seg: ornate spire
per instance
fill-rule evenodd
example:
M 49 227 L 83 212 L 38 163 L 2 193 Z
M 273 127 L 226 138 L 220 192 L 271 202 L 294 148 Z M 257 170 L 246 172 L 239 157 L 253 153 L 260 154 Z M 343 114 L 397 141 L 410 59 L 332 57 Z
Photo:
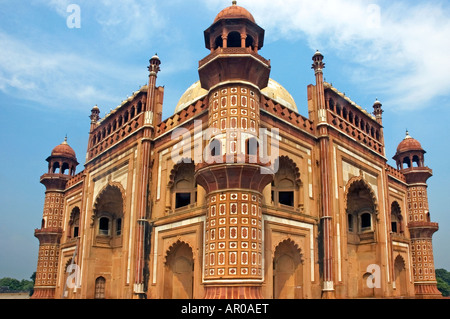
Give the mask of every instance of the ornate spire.
M 376 97 L 376 101 L 374 103 L 373 107 L 374 111 L 373 113 L 375 116 L 377 121 L 381 126 L 382 124 L 382 115 L 384 112 L 382 108 L 382 104 Z
M 148 68 L 150 73 L 150 76 L 156 76 L 157 74 L 160 70 L 160 66 L 161 62 L 156 52 L 155 54 L 150 60 L 150 64 Z
M 325 67 L 325 63 L 323 63 L 324 56 L 323 56 L 319 50 L 317 50 L 312 59 L 313 59 L 313 62 L 312 69 L 314 69 L 316 73 L 320 72 L 321 74 Z
M 408 129 L 406 129 L 406 135 L 404 139 L 406 140 L 407 139 L 412 139 L 412 138 L 409 133 Z

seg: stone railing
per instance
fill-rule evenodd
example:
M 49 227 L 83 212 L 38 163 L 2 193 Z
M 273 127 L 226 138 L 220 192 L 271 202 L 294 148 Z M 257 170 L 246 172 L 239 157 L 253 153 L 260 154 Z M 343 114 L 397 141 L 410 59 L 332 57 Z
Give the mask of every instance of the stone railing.
M 199 61 L 199 68 L 200 68 L 215 58 L 220 55 L 235 54 L 248 54 L 254 57 L 263 63 L 269 66 L 270 66 L 270 60 L 267 60 L 251 49 L 252 48 L 246 47 L 245 48 L 239 47 L 235 47 L 223 48 L 219 47 L 206 57 L 203 59 Z

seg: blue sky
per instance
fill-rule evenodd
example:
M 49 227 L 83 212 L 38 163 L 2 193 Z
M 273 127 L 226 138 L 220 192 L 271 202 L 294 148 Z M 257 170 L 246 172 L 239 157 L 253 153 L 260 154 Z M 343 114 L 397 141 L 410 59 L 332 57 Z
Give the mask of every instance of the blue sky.
M 82 170 L 86 153 L 91 107 L 98 105 L 103 116 L 147 82 L 149 58 L 157 52 L 162 61 L 158 84 L 165 86 L 164 119 L 170 116 L 183 92 L 198 79 L 198 61 L 209 53 L 204 46 L 203 32 L 212 22 L 218 12 L 231 4 L 231 0 L 144 0 L 32 0 L 26 1 L 0 0 L 0 203 L 0 278 L 8 276 L 27 280 L 36 269 L 38 241 L 32 234 L 41 221 L 45 187 L 39 183 L 39 177 L 46 172 L 46 158 L 54 147 L 62 142 L 66 134 L 79 159 L 78 172 Z M 306 86 L 314 81 L 311 58 L 317 48 L 325 55 L 325 79 L 370 112 L 376 97 L 383 103 L 387 158 L 392 166 L 397 144 L 404 138 L 406 129 L 420 142 L 427 152 L 425 159 L 426 165 L 433 169 L 434 175 L 429 181 L 429 202 L 432 221 L 440 223 L 440 229 L 434 236 L 435 266 L 450 270 L 450 214 L 446 200 L 449 192 L 450 171 L 449 167 L 450 73 L 450 5 L 449 1 L 303 0 L 239 0 L 238 4 L 248 9 L 266 32 L 264 48 L 259 53 L 273 63 L 271 77 L 281 84 L 292 94 L 302 115 L 307 116 Z M 76 4 L 80 7 L 81 28 L 68 28 L 67 23 L 69 4 Z

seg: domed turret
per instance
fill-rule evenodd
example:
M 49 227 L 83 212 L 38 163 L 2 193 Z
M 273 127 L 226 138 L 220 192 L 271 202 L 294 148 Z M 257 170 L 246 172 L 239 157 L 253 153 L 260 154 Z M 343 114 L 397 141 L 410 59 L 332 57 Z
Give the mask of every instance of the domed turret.
M 232 6 L 223 9 L 216 17 L 213 23 L 204 33 L 205 45 L 207 49 L 212 50 L 209 55 L 199 62 L 199 72 L 201 87 L 208 91 L 217 84 L 227 81 L 247 81 L 262 89 L 266 87 L 268 83 L 270 71 L 270 62 L 257 53 L 263 46 L 265 31 L 255 23 L 253 16 L 245 9 L 238 6 L 234 0 Z
M 424 154 L 426 153 L 421 146 L 420 142 L 410 136 L 407 130 L 406 136 L 398 145 L 396 154 L 393 158 L 397 164 L 397 168 L 400 170 L 412 168 L 413 166 L 418 167 L 424 167 Z
M 407 205 L 408 223 L 408 227 L 411 239 L 411 247 L 424 247 L 420 252 L 421 258 L 430 262 L 424 263 L 414 260 L 412 265 L 413 269 L 415 292 L 417 298 L 435 298 L 441 295 L 436 285 L 436 279 L 434 275 L 432 236 L 439 228 L 438 223 L 431 222 L 427 193 L 427 181 L 432 175 L 432 170 L 424 165 L 424 156 L 425 152 L 419 141 L 411 137 L 407 131 L 404 139 L 399 143 L 394 160 L 396 160 L 398 169 L 402 172 L 408 185 L 407 189 L 408 207 Z M 425 273 L 430 275 L 425 277 L 421 275 Z
M 64 141 L 53 149 L 50 156 L 47 158 L 47 162 L 49 162 L 49 174 L 59 174 L 68 175 L 72 176 L 75 175 L 75 169 L 78 164 L 75 151 L 68 145 L 67 140 L 67 136 Z

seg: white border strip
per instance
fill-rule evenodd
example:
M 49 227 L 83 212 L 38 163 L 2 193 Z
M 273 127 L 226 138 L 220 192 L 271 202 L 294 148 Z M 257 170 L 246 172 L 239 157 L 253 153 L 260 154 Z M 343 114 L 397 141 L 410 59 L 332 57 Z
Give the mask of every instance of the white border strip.
M 407 248 L 408 264 L 408 266 L 410 278 L 411 283 L 413 281 L 412 276 L 412 272 L 410 260 L 410 251 L 409 244 L 405 243 L 398 242 L 396 241 L 392 241 L 393 245 L 396 245 L 402 247 Z
M 314 281 L 314 239 L 313 224 L 309 224 L 301 222 L 291 220 L 284 218 L 276 217 L 267 215 L 263 215 L 263 222 L 267 221 L 272 222 L 276 222 L 281 224 L 295 226 L 301 228 L 308 229 L 310 232 L 310 253 L 311 281 Z M 264 234 L 264 222 L 263 224 L 263 236 Z M 265 250 L 263 246 L 263 251 Z
M 158 250 L 159 232 L 178 227 L 185 226 L 197 223 L 205 223 L 206 219 L 206 216 L 200 216 L 202 217 L 197 217 L 181 221 L 160 226 L 154 228 L 155 238 L 153 257 L 153 274 L 152 283 L 156 285 L 157 270 Z M 205 225 L 203 225 L 203 229 L 205 229 Z M 203 242 L 203 247 L 204 245 L 204 240 Z M 204 252 L 203 255 L 204 257 Z

